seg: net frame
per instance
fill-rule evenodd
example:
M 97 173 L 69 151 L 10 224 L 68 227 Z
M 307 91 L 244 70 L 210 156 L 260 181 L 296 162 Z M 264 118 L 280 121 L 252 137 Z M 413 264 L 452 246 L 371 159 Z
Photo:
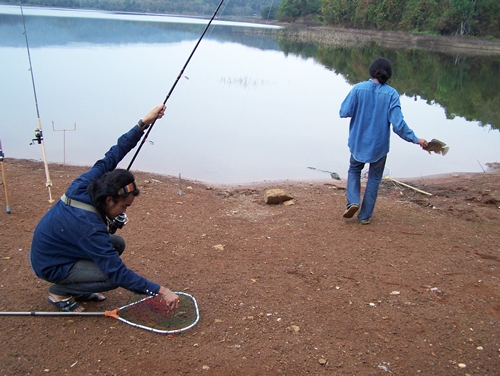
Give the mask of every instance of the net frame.
M 158 296 L 149 296 L 134 302 L 128 304 L 116 310 L 110 312 L 109 316 L 111 316 L 131 326 L 163 334 L 176 334 L 188 330 L 197 324 L 199 320 L 199 310 L 196 299 L 192 296 L 186 293 L 180 292 L 173 292 L 177 295 L 181 297 L 181 299 L 188 299 L 192 304 L 194 308 L 194 314 L 195 318 L 194 321 L 185 326 L 174 329 L 160 329 L 144 324 L 138 323 L 124 317 L 120 316 L 120 312 L 127 311 L 128 308 L 133 308 L 129 311 L 132 311 L 140 305 L 144 305 L 152 299 L 158 299 Z M 152 315 L 154 319 L 159 319 L 168 320 L 169 318 L 162 317 L 163 314 L 170 314 L 170 316 L 176 316 L 184 312 L 177 312 L 179 308 L 174 311 L 166 310 L 162 312 L 154 312 Z

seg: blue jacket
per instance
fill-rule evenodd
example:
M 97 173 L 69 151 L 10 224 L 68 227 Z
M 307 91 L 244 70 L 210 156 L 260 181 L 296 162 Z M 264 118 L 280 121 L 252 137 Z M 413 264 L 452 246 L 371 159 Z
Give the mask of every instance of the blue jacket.
M 355 160 L 366 163 L 376 162 L 381 158 L 388 154 L 390 145 L 390 124 L 392 124 L 393 130 L 396 134 L 406 141 L 418 144 L 418 138 L 404 120 L 398 92 L 388 84 L 381 84 L 371 80 L 359 83 L 354 86 L 343 102 L 339 113 L 342 118 L 351 117 L 349 132 L 348 144 L 351 153 Z
M 30 257 L 32 268 L 38 277 L 54 283 L 66 277 L 71 267 L 78 261 L 84 259 L 93 261 L 110 280 L 114 284 L 136 293 L 153 295 L 159 292 L 160 286 L 142 277 L 126 267 L 112 245 L 106 224 L 99 214 L 70 206 L 58 200 L 56 204 L 44 215 L 35 229 L 30 252 Z M 115 169 L 118 164 L 142 137 L 143 133 L 138 126 L 134 126 L 131 130 L 120 137 L 115 145 L 106 153 L 104 158 L 96 162 L 90 170 L 73 181 L 65 194 L 69 198 L 93 205 L 90 196 L 87 192 L 87 186 L 107 172 Z

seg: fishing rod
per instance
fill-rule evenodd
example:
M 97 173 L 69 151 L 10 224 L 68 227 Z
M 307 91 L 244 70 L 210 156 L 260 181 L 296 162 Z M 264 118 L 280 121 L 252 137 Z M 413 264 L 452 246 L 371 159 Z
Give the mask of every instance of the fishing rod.
M 36 91 L 33 70 L 32 66 L 30 53 L 27 33 L 22 5 L 21 1 L 19 4 L 20 6 L 23 24 L 24 32 L 29 62 L 32 83 L 34 95 L 36 109 L 38 121 L 38 126 L 35 130 L 35 138 L 33 139 L 31 144 L 37 143 L 42 146 L 42 153 L 46 178 L 46 186 L 48 190 L 49 196 L 49 203 L 53 203 L 54 201 L 51 194 L 52 180 L 51 182 L 50 176 L 49 169 L 46 156 L 45 147 L 43 139 L 43 134 L 40 116 Z
M 6 204 L 6 210 L 7 214 L 11 214 L 11 210 L 9 202 L 9 197 L 8 193 L 7 184 L 5 176 L 4 161 L 4 154 L 2 148 L 1 139 L 0 142 L 0 163 L 2 178 L 3 183 L 4 187 Z
M 225 0 L 221 0 L 215 11 L 197 42 L 194 48 L 188 58 L 179 74 L 174 82 L 163 103 L 165 105 L 172 93 L 183 74 L 186 68 L 195 52 L 197 48 L 217 14 L 224 1 Z M 155 123 L 157 119 L 155 119 L 148 129 L 141 142 L 137 150 L 127 168 L 129 171 L 138 154 L 145 142 Z

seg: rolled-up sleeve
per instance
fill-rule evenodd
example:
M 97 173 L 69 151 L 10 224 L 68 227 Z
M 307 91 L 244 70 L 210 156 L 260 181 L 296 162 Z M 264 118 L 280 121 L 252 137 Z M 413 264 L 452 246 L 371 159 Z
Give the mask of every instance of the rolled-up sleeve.
M 341 118 L 345 118 L 352 117 L 355 111 L 355 95 L 353 91 L 351 91 L 344 100 L 341 105 L 340 109 L 339 114 Z

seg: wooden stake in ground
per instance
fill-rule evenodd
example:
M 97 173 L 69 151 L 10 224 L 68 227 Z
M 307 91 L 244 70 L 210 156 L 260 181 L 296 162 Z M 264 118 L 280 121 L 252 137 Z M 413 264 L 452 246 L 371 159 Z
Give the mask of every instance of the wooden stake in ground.
M 401 182 L 390 177 L 386 177 L 385 179 L 389 180 L 406 187 L 416 191 L 416 192 L 431 196 L 432 196 L 432 194 L 421 190 L 404 183 Z
M 4 154 L 2 149 L 1 140 L 0 141 L 0 164 L 1 168 L 2 180 L 4 186 L 6 205 L 6 210 L 7 214 L 11 214 L 11 209 L 9 203 L 9 199 L 7 185 L 5 176 L 4 161 Z

